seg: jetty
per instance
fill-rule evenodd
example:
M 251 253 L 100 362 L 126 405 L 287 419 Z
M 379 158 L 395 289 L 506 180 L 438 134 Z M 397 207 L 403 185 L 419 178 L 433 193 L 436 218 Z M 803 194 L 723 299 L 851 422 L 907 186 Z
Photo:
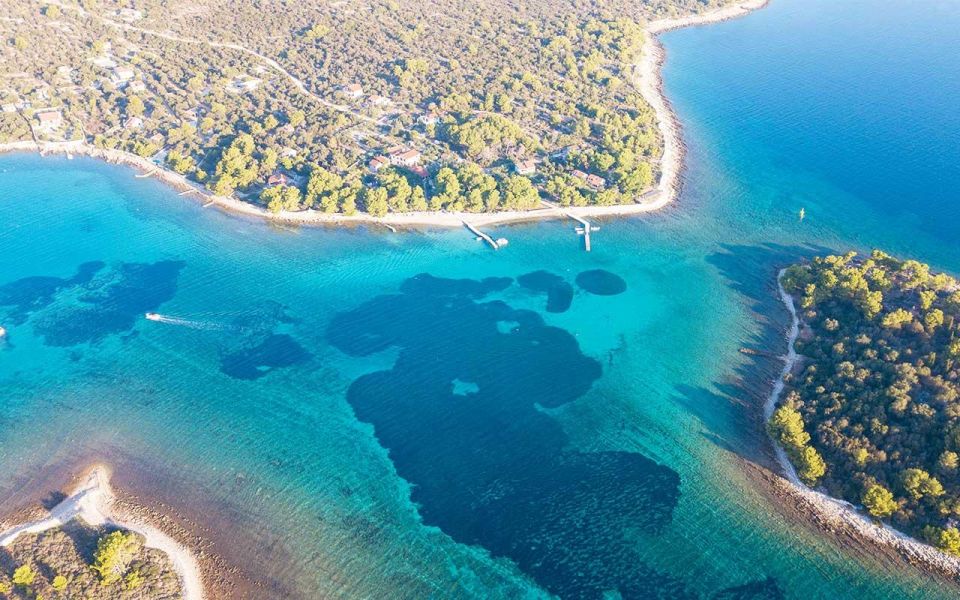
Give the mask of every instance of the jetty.
M 541 199 L 542 204 L 577 222 L 579 225 L 576 229 L 577 235 L 583 235 L 584 239 L 584 247 L 587 252 L 591 252 L 591 232 L 599 231 L 600 227 L 594 226 L 585 219 L 565 210 L 557 204 Z
M 147 178 L 153 176 L 157 169 L 153 169 L 148 172 L 142 174 L 138 174 L 134 177 L 139 178 Z
M 472 233 L 490 245 L 493 249 L 497 250 L 501 247 L 500 243 L 487 234 L 481 231 L 470 223 L 466 221 L 462 221 L 463 225 Z
M 590 235 L 593 228 L 591 224 L 586 220 L 571 213 L 566 213 L 569 217 L 578 222 L 582 226 L 577 228 L 577 233 L 583 235 L 584 241 L 584 247 L 586 252 L 591 252 L 591 240 Z

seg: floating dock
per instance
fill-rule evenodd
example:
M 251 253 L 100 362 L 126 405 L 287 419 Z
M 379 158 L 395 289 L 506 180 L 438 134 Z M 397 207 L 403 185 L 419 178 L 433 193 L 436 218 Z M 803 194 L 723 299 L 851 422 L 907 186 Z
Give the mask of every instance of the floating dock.
M 484 233 L 475 227 L 467 221 L 463 221 L 463 225 L 472 233 L 490 245 L 493 249 L 497 250 L 500 249 L 500 244 L 490 236 L 488 234 Z

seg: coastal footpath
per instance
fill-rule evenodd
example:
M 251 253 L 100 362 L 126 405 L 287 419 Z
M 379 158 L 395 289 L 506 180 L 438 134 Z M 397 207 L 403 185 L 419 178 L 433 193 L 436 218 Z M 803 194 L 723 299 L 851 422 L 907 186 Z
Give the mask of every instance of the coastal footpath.
M 51 509 L 45 517 L 21 523 L 0 531 L 0 548 L 9 549 L 22 537 L 41 534 L 75 524 L 79 526 L 105 531 L 132 532 L 143 538 L 143 547 L 159 551 L 168 559 L 179 580 L 179 596 L 186 600 L 202 600 L 205 596 L 199 564 L 192 553 L 171 537 L 140 516 L 119 508 L 116 497 L 109 484 L 110 471 L 104 466 L 95 464 L 81 476 L 80 484 L 64 499 Z M 21 589 L 28 591 L 35 578 L 35 568 L 28 565 L 19 565 L 13 576 L 13 583 Z M 132 590 L 140 587 L 143 576 L 138 570 L 131 580 L 129 573 L 123 581 L 118 581 L 110 588 Z M 58 581 L 54 578 L 53 589 L 64 589 L 72 582 L 65 577 Z M 103 537 L 97 546 L 98 552 L 103 542 Z
M 663 151 L 660 162 L 660 176 L 654 188 L 638 198 L 636 203 L 604 206 L 559 207 L 543 201 L 542 208 L 521 211 L 481 212 L 415 212 L 393 213 L 378 218 L 364 213 L 351 215 L 333 214 L 311 209 L 305 210 L 272 212 L 261 206 L 229 196 L 217 195 L 188 178 L 138 155 L 122 150 L 98 148 L 82 140 L 61 142 L 21 141 L 0 144 L 0 152 L 31 151 L 44 155 L 53 153 L 88 156 L 109 162 L 127 165 L 159 179 L 185 195 L 189 195 L 203 203 L 230 212 L 293 225 L 378 224 L 391 228 L 461 227 L 466 223 L 479 227 L 548 219 L 578 218 L 636 215 L 660 210 L 676 199 L 680 192 L 684 155 L 681 126 L 663 92 L 661 72 L 666 53 L 656 37 L 660 33 L 686 27 L 715 23 L 743 16 L 766 5 L 769 0 L 747 0 L 700 14 L 650 21 L 645 28 L 648 38 L 644 46 L 641 60 L 632 67 L 631 84 L 653 109 L 657 126 L 663 141 Z

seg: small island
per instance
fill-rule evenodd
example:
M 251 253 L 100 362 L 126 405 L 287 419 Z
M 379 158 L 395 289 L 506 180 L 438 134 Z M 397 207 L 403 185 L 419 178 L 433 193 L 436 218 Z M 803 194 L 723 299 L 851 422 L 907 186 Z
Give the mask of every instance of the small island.
M 774 410 L 768 424 L 769 432 L 785 453 L 800 480 L 833 496 L 862 506 L 873 519 L 887 521 L 900 530 L 921 538 L 950 554 L 960 555 L 960 481 L 957 476 L 960 465 L 960 302 L 960 284 L 951 276 L 931 272 L 930 266 L 913 260 L 900 260 L 876 250 L 867 258 L 852 252 L 842 256 L 817 257 L 784 270 L 779 281 L 789 308 L 796 310 L 795 365 L 789 356 L 780 405 Z

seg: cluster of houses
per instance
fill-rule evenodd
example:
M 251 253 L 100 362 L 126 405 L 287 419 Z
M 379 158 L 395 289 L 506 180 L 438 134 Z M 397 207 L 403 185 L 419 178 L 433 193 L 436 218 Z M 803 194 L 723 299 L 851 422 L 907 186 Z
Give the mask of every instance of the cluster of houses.
M 571 173 L 572 176 L 583 183 L 592 190 L 599 191 L 606 189 L 607 183 L 605 179 L 595 174 L 589 174 L 579 169 L 574 169 Z M 567 146 L 556 151 L 551 154 L 552 159 L 564 162 L 568 161 L 571 155 L 579 150 L 576 146 Z
M 573 177 L 585 183 L 587 186 L 595 191 L 602 191 L 606 186 L 606 181 L 597 175 L 593 174 L 589 174 L 577 169 L 571 173 Z
M 341 87 L 339 91 L 341 95 L 349 99 L 355 100 L 365 97 L 365 92 L 363 86 L 358 83 L 353 83 Z M 373 95 L 368 98 L 367 105 L 375 107 L 387 107 L 395 104 L 390 98 L 380 95 Z
M 49 103 L 51 96 L 51 87 L 44 81 L 35 79 L 24 73 L 17 73 L 6 76 L 11 80 L 18 79 L 22 81 L 12 87 L 0 89 L 0 98 L 3 98 L 3 102 L 0 106 L 0 110 L 5 113 L 12 113 L 29 110 L 38 105 L 42 106 Z
M 135 70 L 129 66 L 119 64 L 113 55 L 113 46 L 110 42 L 106 42 L 103 47 L 103 54 L 92 59 L 91 62 L 96 66 L 109 72 L 101 81 L 100 86 L 109 85 L 119 90 L 126 90 L 134 92 L 143 92 L 146 88 L 144 84 L 138 77 Z M 124 56 L 127 61 L 136 55 L 136 50 L 128 48 Z M 70 67 L 60 67 L 65 70 Z

